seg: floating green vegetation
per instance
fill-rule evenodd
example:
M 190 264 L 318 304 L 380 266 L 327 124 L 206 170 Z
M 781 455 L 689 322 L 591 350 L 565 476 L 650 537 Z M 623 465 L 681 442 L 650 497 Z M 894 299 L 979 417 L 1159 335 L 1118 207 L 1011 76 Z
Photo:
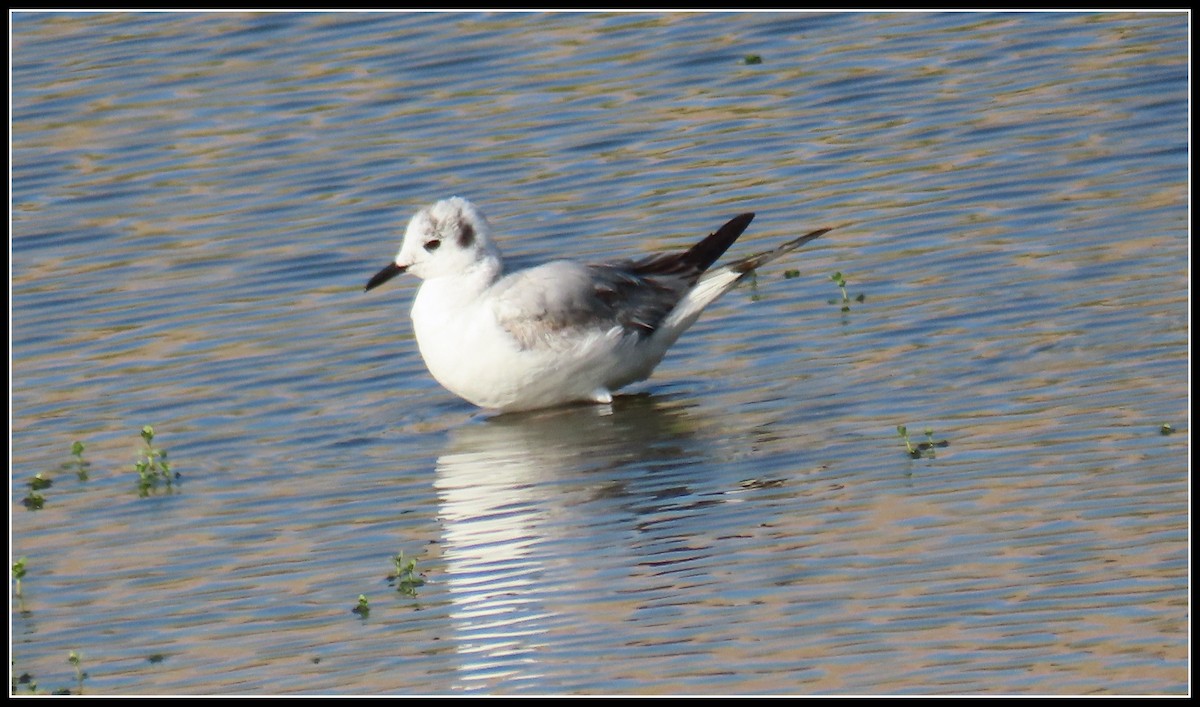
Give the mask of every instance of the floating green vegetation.
M 75 441 L 72 446 L 71 454 L 75 458 L 63 466 L 66 468 L 73 469 L 80 481 L 84 481 L 88 480 L 87 468 L 91 463 L 83 459 L 83 453 L 86 446 L 80 441 Z
M 32 491 L 25 496 L 21 503 L 29 510 L 42 510 L 45 505 L 45 497 L 39 492 L 53 486 L 54 480 L 42 472 L 38 472 L 26 483 Z M 84 443 L 77 441 L 71 446 L 71 453 L 74 458 L 70 461 L 62 464 L 61 468 L 74 470 L 80 480 L 85 481 L 88 477 L 86 469 L 91 464 L 83 459 Z
M 74 666 L 75 670 L 77 686 L 77 695 L 83 695 L 83 680 L 87 677 L 87 673 L 83 671 L 80 654 L 77 651 L 71 650 L 68 656 L 68 662 Z
M 933 432 L 931 428 L 926 428 L 925 433 L 928 441 L 917 443 L 915 446 L 910 440 L 907 427 L 903 425 L 899 425 L 896 430 L 906 446 L 906 451 L 911 458 L 917 459 L 925 457 L 930 458 L 936 458 L 936 448 L 943 448 L 949 446 L 949 442 L 945 440 L 935 441 L 933 437 Z
M 1168 423 L 1163 423 L 1160 428 L 1160 434 L 1166 436 L 1174 433 L 1175 429 Z
M 917 449 L 913 447 L 908 434 L 907 427 L 903 425 L 897 425 L 897 431 L 906 446 L 908 455 L 914 458 L 920 458 L 921 454 Z
M 26 566 L 27 558 L 23 557 L 12 563 L 12 574 L 15 581 L 15 596 L 22 597 L 22 580 L 25 576 L 27 571 Z
M 352 613 L 358 614 L 360 617 L 365 618 L 368 616 L 370 611 L 369 602 L 365 594 L 360 594 L 356 606 L 352 609 Z
M 170 464 L 167 460 L 167 451 L 153 445 L 155 433 L 152 426 L 146 424 L 140 432 L 145 445 L 139 453 L 135 463 L 135 468 L 139 476 L 139 496 L 146 497 L 162 482 L 171 490 L 174 480 L 178 478 L 178 474 L 172 472 Z
M 17 694 L 18 686 L 25 686 L 30 694 L 36 694 L 37 690 L 37 683 L 33 676 L 26 672 L 17 675 L 15 669 L 12 672 L 11 682 L 12 684 L 12 695 Z
M 744 57 L 743 61 L 747 65 L 757 65 L 762 64 L 762 59 L 760 55 L 756 54 L 749 54 Z
M 845 312 L 849 311 L 851 298 L 848 294 L 846 287 L 847 280 L 839 270 L 829 277 L 839 287 L 842 296 L 841 303 L 841 311 Z M 865 294 L 860 294 L 854 297 L 854 301 L 861 303 L 865 300 Z M 837 300 L 832 299 L 827 301 L 830 304 L 840 304 Z
M 762 297 L 758 290 L 757 274 L 757 270 L 751 270 L 747 280 L 750 293 L 750 300 L 754 302 L 762 301 Z
M 402 550 L 393 559 L 395 570 L 394 574 L 388 576 L 388 581 L 396 581 L 397 592 L 412 597 L 416 597 L 416 589 L 424 584 L 425 580 L 416 570 L 417 559 L 413 558 L 406 558 Z
M 25 507 L 29 510 L 39 510 L 44 509 L 45 499 L 39 492 L 52 486 L 54 482 L 45 476 L 42 472 L 37 472 L 27 483 L 31 490 L 25 497 L 22 502 Z
M 44 692 L 39 693 L 39 687 L 35 678 L 27 672 L 17 674 L 15 667 L 15 661 L 10 661 L 13 668 L 11 672 L 11 694 L 16 696 L 19 688 L 24 687 L 29 694 L 48 694 Z M 88 677 L 88 673 L 83 670 L 81 654 L 74 650 L 69 652 L 67 660 L 75 669 L 76 689 L 76 694 L 83 695 L 83 681 Z M 47 693 L 53 695 L 72 695 L 71 688 L 63 687 Z

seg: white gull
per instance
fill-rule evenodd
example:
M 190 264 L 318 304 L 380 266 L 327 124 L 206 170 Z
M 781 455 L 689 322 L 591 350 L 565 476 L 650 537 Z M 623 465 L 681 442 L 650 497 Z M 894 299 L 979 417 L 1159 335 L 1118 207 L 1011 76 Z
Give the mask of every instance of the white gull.
M 406 271 L 422 279 L 411 312 L 418 347 L 431 374 L 442 386 L 477 406 L 505 411 L 528 410 L 581 401 L 609 403 L 615 390 L 648 377 L 677 338 L 693 324 L 706 307 L 758 267 L 813 240 L 831 229 L 819 229 L 767 251 L 708 270 L 753 220 L 754 213 L 741 214 L 686 251 L 590 265 L 561 259 L 507 274 L 487 220 L 471 202 L 455 196 L 419 210 L 410 221 L 396 259 L 371 278 L 364 289 L 370 290 Z

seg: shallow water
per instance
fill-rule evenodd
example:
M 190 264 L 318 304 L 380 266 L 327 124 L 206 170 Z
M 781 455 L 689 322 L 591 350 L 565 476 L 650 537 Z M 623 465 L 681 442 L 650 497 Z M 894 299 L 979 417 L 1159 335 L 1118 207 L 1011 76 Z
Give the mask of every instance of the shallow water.
M 1188 694 L 1188 57 L 1187 14 L 64 14 L 14 13 L 12 39 L 12 553 L 29 567 L 12 610 L 13 675 L 30 674 L 41 691 L 78 690 L 69 651 L 81 654 L 86 694 L 690 694 Z M 607 406 L 493 417 L 453 398 L 425 373 L 406 314 L 416 283 L 400 280 L 363 295 L 364 281 L 395 254 L 406 218 L 421 205 L 457 192 L 484 208 L 512 262 L 637 255 L 686 246 L 741 210 L 759 214 L 731 255 L 753 252 L 820 225 L 839 228 L 716 303 L 646 383 Z M 147 423 L 181 478 L 141 498 L 133 465 Z M 910 459 L 895 431 L 897 425 L 950 442 L 932 458 Z M 386 578 L 402 550 L 425 580 L 410 597 Z M 41 511 L 23 507 L 36 472 L 53 479 Z M 86 481 L 66 467 L 73 440 L 85 442 Z M 361 593 L 371 602 L 366 618 L 350 612 Z M 847 277 L 846 309 L 831 273 Z

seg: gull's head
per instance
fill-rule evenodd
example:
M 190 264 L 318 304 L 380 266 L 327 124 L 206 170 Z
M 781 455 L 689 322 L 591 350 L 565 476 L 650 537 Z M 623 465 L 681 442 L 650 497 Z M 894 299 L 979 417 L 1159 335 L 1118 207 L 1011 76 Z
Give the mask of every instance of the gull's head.
M 409 272 L 423 279 L 427 279 L 465 274 L 480 266 L 499 267 L 500 255 L 492 241 L 490 227 L 486 219 L 470 201 L 459 197 L 452 197 L 421 209 L 409 221 L 401 247 L 394 261 L 374 276 L 367 284 L 365 290 L 371 290 L 403 272 Z

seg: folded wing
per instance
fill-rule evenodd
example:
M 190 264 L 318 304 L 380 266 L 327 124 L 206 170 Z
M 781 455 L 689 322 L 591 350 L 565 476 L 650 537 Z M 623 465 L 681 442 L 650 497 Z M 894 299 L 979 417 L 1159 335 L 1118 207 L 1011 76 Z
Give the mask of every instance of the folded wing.
M 516 273 L 497 283 L 493 292 L 494 312 L 500 325 L 513 336 L 521 348 L 537 348 L 568 340 L 558 335 L 567 328 L 607 335 L 618 327 L 625 334 L 643 338 L 652 335 L 703 274 L 743 232 L 753 218 L 753 214 L 744 214 L 735 218 L 687 251 L 638 259 L 585 265 L 566 261 L 556 261 Z

